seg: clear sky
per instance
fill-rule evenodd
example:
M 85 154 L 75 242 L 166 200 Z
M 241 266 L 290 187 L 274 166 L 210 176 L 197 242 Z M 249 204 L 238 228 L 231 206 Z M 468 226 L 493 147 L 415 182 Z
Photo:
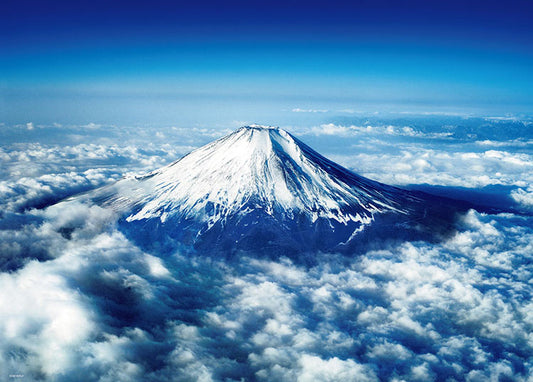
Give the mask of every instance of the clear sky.
M 91 122 L 125 124 L 159 123 L 164 124 L 204 124 L 246 120 L 276 124 L 288 120 L 293 109 L 338 111 L 347 109 L 368 112 L 384 110 L 470 110 L 489 113 L 531 112 L 533 103 L 533 4 L 529 1 L 385 1 L 236 1 L 214 2 L 148 1 L 43 1 L 7 0 L 0 11 L 0 123 L 84 123 Z

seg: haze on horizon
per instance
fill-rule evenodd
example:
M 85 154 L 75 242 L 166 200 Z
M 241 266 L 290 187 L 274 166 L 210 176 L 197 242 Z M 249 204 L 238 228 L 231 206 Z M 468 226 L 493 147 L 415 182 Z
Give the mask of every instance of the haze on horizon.
M 388 111 L 447 112 L 473 113 L 486 115 L 531 112 L 533 91 L 531 3 L 526 1 L 408 1 L 256 2 L 232 1 L 221 4 L 214 1 L 180 2 L 157 0 L 148 5 L 137 1 L 45 2 L 23 0 L 4 4 L 0 17 L 0 115 L 3 123 L 83 124 L 91 122 L 124 125 L 182 123 L 203 126 L 218 124 L 227 127 L 233 121 L 249 121 L 270 124 L 292 123 L 295 119 L 291 110 L 327 110 L 333 113 L 351 110 L 367 113 Z

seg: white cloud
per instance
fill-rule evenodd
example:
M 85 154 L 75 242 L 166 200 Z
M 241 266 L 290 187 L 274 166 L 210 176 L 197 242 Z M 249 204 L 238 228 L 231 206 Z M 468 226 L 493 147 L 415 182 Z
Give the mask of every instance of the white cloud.
M 532 292 L 528 282 L 533 275 L 529 265 L 533 251 L 533 227 L 511 215 L 492 216 L 471 212 L 464 219 L 461 230 L 441 244 L 407 243 L 384 250 L 363 254 L 354 259 L 317 255 L 318 264 L 310 269 L 286 259 L 271 260 L 242 256 L 233 260 L 219 260 L 178 255 L 161 257 L 145 254 L 114 229 L 112 215 L 102 209 L 73 203 L 62 203 L 43 212 L 44 221 L 33 235 L 55 236 L 54 259 L 46 262 L 31 262 L 17 272 L 0 276 L 0 298 L 6 307 L 17 298 L 16 309 L 4 311 L 0 326 L 3 357 L 0 362 L 32 376 L 40 370 L 48 377 L 63 375 L 66 379 L 91 373 L 101 379 L 216 380 L 245 378 L 261 380 L 432 380 L 443 372 L 451 377 L 489 378 L 506 375 L 518 380 L 527 380 L 525 372 L 533 364 L 520 356 L 532 346 L 529 296 Z M 65 225 L 73 228 L 69 240 L 56 232 Z M 13 356 L 15 347 L 28 355 L 18 361 Z M 56 350 L 57 361 L 49 358 L 51 348 Z M 501 346 L 506 348 L 505 354 L 494 350 Z
M 292 112 L 301 113 L 326 113 L 330 110 L 324 109 L 306 109 L 298 108 L 294 108 L 293 107 Z
M 475 188 L 490 185 L 500 185 L 524 187 L 525 185 L 533 183 L 533 156 L 529 154 L 490 150 L 482 152 L 451 152 L 415 147 L 395 154 L 389 153 L 363 153 L 349 156 L 333 155 L 332 159 L 362 175 L 385 183 L 398 185 L 421 184 L 457 186 Z
M 528 209 L 533 209 L 533 187 L 531 186 L 526 189 L 519 188 L 519 189 L 514 190 L 511 192 L 511 196 L 515 201 L 523 206 Z
M 98 129 L 102 127 L 102 125 L 101 124 L 97 124 L 92 122 L 89 123 L 81 126 L 82 128 L 91 129 Z
M 370 367 L 356 363 L 352 360 L 341 360 L 336 357 L 326 360 L 324 360 L 318 357 L 304 354 L 300 358 L 298 363 L 301 368 L 297 377 L 297 382 L 330 381 L 360 381 L 362 382 L 379 381 Z
M 29 376 L 40 370 L 46 375 L 56 375 L 75 366 L 78 350 L 94 331 L 95 327 L 93 314 L 86 298 L 74 290 L 70 289 L 65 278 L 55 272 L 53 264 L 41 264 L 37 262 L 31 262 L 23 269 L 17 273 L 0 275 L 0 304 L 2 308 L 0 324 L 0 348 L 3 354 L 2 367 L 3 372 L 20 373 Z M 3 357 L 18 348 L 26 354 L 22 362 L 15 365 Z
M 94 187 L 116 178 L 124 166 L 129 171 L 155 167 L 196 144 L 184 140 L 183 146 L 165 145 L 159 148 L 98 142 L 88 145 L 47 146 L 43 144 L 14 145 L 0 150 L 4 177 L 0 183 L 1 202 L 0 257 L 3 272 L 0 277 L 0 368 L 36 380 L 220 381 L 237 380 L 321 381 L 352 380 L 430 381 L 442 378 L 473 381 L 506 379 L 526 382 L 532 378 L 533 319 L 532 286 L 533 226 L 529 217 L 508 214 L 488 215 L 471 211 L 463 218 L 456 233 L 439 243 L 408 242 L 351 257 L 315 254 L 316 264 L 309 268 L 284 257 L 260 258 L 244 253 L 227 259 L 143 252 L 118 230 L 117 216 L 100 207 L 68 202 L 38 212 L 14 213 L 20 206 L 63 192 L 67 195 L 80 187 Z M 517 152 L 475 144 L 453 149 L 402 144 L 390 151 L 378 149 L 338 157 L 342 162 L 380 180 L 395 183 L 419 183 L 465 185 L 505 184 L 518 186 L 511 196 L 524 206 L 530 205 L 533 159 L 527 151 Z M 394 127 L 324 125 L 320 126 L 320 134 L 382 135 L 419 138 L 417 129 Z M 211 130 L 194 132 L 200 137 L 215 133 Z M 100 161 L 105 161 L 100 168 L 88 169 Z
M 533 141 L 529 140 L 518 139 L 501 141 L 497 141 L 486 139 L 487 140 L 478 141 L 474 142 L 478 145 L 482 146 L 503 147 L 507 147 L 511 146 L 518 147 L 527 147 L 533 145 Z
M 332 123 L 326 123 L 311 128 L 299 129 L 300 134 L 305 135 L 314 135 L 319 136 L 324 135 L 345 137 L 354 136 L 378 136 L 382 135 L 410 137 L 432 138 L 437 138 L 441 139 L 450 137 L 453 133 L 449 132 L 422 132 L 410 126 L 378 125 L 372 125 L 368 124 L 360 125 L 343 125 Z

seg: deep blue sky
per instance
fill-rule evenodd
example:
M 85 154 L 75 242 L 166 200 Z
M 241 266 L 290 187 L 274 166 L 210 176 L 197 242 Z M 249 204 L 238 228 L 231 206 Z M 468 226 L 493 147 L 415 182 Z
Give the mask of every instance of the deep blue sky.
M 272 2 L 229 1 L 223 2 L 137 1 L 42 1 L 6 0 L 0 10 L 0 62 L 1 120 L 8 123 L 72 123 L 93 121 L 107 123 L 227 123 L 233 120 L 255 120 L 277 124 L 294 108 L 338 110 L 475 110 L 483 113 L 530 112 L 533 104 L 533 4 L 529 1 L 369 1 L 337 2 L 298 1 Z

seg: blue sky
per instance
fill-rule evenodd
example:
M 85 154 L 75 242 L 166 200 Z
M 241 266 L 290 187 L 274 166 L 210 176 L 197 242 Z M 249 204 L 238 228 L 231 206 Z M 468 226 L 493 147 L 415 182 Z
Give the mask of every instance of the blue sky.
M 533 29 L 529 20 L 532 6 L 526 1 L 495 2 L 468 1 L 424 2 L 420 1 L 290 2 L 175 2 L 158 0 L 150 2 L 63 2 L 9 1 L 1 15 L 0 110 L 5 123 L 88 123 L 228 124 L 240 120 L 277 124 L 292 122 L 290 111 L 295 108 L 336 110 L 355 109 L 370 112 L 378 110 L 469 110 L 481 113 L 530 112 L 533 98 Z

